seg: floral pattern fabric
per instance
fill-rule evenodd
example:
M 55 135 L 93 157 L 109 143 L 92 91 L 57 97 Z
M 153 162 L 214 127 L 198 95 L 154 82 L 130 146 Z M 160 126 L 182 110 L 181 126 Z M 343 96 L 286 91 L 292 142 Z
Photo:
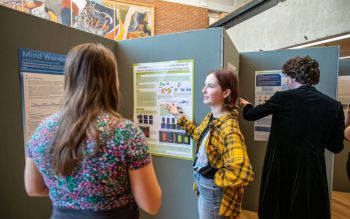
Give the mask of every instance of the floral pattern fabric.
M 142 131 L 130 121 L 101 112 L 97 118 L 97 123 L 100 135 L 100 141 L 101 149 L 94 155 L 92 155 L 95 145 L 95 140 L 87 138 L 86 143 L 86 154 L 91 156 L 87 156 L 73 172 L 71 175 L 67 176 L 58 175 L 54 173 L 51 163 L 52 159 L 46 155 L 49 148 L 54 138 L 55 132 L 58 127 L 60 122 L 61 114 L 57 113 L 51 116 L 41 123 L 27 144 L 27 156 L 33 160 L 44 179 L 45 183 L 49 189 L 49 195 L 54 206 L 78 209 L 88 209 L 96 211 L 113 209 L 121 207 L 134 202 L 129 179 L 128 170 L 133 170 L 144 167 L 151 162 L 151 156 Z

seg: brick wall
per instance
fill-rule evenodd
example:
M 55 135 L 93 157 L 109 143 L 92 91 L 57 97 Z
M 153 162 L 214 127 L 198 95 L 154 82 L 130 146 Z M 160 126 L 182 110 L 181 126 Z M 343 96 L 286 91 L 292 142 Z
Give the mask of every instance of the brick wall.
M 169 2 L 158 0 L 129 0 L 126 2 L 150 5 L 154 6 L 154 22 L 155 20 L 154 29 L 155 27 L 154 34 L 156 35 L 169 33 L 180 32 L 191 30 L 200 29 L 204 29 L 208 27 L 208 10 L 203 8 L 185 5 Z

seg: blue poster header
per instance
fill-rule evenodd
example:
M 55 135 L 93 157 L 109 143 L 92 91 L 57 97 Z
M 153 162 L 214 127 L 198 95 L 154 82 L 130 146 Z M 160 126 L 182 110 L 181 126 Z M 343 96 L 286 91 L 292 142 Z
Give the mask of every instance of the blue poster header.
M 256 76 L 256 86 L 281 86 L 282 82 L 281 75 L 279 74 L 260 74 Z
M 64 72 L 64 67 L 66 59 L 65 55 L 56 54 L 52 53 L 28 49 L 19 49 L 19 56 L 20 72 L 46 73 L 47 74 L 63 74 Z

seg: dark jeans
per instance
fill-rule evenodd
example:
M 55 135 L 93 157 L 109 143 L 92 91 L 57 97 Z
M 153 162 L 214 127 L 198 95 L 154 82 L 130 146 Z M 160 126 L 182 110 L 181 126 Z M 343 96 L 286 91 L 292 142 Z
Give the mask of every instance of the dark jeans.
M 53 211 L 52 215 L 50 219 L 117 219 L 115 218 L 122 219 L 138 219 L 139 217 L 139 210 L 136 204 L 134 203 L 125 207 L 109 210 L 104 211 L 82 210 L 73 209 L 57 207 L 53 207 Z

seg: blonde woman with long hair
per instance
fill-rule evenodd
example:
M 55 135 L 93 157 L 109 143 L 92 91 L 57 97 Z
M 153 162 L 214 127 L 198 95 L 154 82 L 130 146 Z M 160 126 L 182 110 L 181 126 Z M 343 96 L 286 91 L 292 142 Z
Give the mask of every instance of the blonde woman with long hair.
M 68 54 L 64 71 L 64 94 L 60 111 L 49 117 L 41 123 L 27 144 L 25 174 L 25 189 L 30 196 L 49 196 L 53 205 L 52 219 L 65 218 L 101 218 L 105 219 L 114 218 L 130 218 L 135 219 L 139 217 L 138 207 L 151 214 L 156 214 L 160 208 L 161 192 L 154 170 L 150 153 L 142 131 L 131 122 L 121 117 L 118 112 L 119 98 L 117 66 L 113 53 L 100 44 L 89 44 L 76 45 Z

